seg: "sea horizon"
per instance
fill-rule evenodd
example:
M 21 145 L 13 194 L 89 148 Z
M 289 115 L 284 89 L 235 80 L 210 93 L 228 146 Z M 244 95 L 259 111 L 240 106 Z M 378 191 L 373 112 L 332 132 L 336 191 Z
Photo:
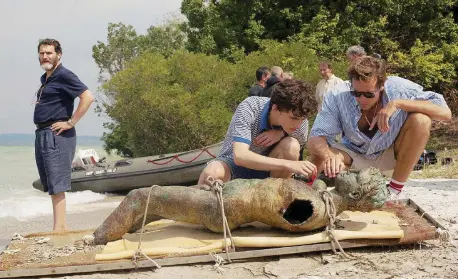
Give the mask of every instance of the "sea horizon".
M 35 134 L 17 133 L 0 133 L 0 146 L 33 146 L 35 139 Z M 96 146 L 98 147 L 103 145 L 102 136 L 82 135 L 77 135 L 77 145 L 92 146 Z

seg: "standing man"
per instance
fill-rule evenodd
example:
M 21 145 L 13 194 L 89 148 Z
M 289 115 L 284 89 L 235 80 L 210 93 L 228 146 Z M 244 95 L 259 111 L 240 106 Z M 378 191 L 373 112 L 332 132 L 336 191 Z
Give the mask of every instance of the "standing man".
M 66 207 L 65 192 L 71 190 L 71 168 L 76 146 L 76 132 L 74 127 L 87 111 L 94 99 L 87 87 L 79 80 L 77 76 L 61 64 L 62 48 L 58 40 L 46 39 L 40 41 L 38 45 L 38 53 L 40 65 L 45 72 L 41 77 L 41 86 L 37 93 L 37 99 L 34 112 L 34 122 L 36 126 L 35 153 L 36 161 L 41 182 L 44 187 L 44 191 L 51 195 L 54 219 L 53 231 L 63 231 L 67 229 L 66 222 Z M 75 97 L 81 98 L 78 107 L 73 115 Z
M 251 87 L 249 91 L 249 96 L 261 96 L 261 94 L 263 90 L 266 85 L 266 81 L 270 78 L 271 74 L 269 68 L 264 66 L 265 67 L 261 67 L 256 70 L 256 80 L 257 80 L 256 84 Z
M 352 46 L 350 46 L 347 50 L 346 54 L 347 58 L 350 63 L 354 61 L 356 59 L 363 56 L 367 55 L 365 50 L 362 46 L 356 45 Z
M 340 84 L 345 82 L 333 74 L 331 63 L 327 61 L 323 61 L 319 63 L 319 68 L 320 74 L 323 78 L 317 84 L 315 97 L 318 105 L 318 112 L 321 111 L 323 100 L 325 95 L 330 91 L 338 86 Z
M 311 154 L 311 160 L 317 167 L 319 172 L 323 170 L 326 176 L 333 177 L 346 168 L 360 169 L 372 166 L 392 177 L 388 188 L 393 195 L 399 194 L 417 162 L 424 149 L 430 134 L 431 120 L 447 121 L 451 120 L 451 112 L 441 95 L 430 91 L 424 91 L 421 86 L 403 78 L 391 76 L 387 78 L 385 61 L 369 56 L 364 56 L 355 60 L 351 65 L 348 72 L 350 83 L 339 86 L 337 90 L 331 92 L 325 97 L 322 110 L 317 116 L 311 131 L 308 147 Z M 342 143 L 336 143 L 331 139 L 336 135 L 343 132 Z
M 296 80 L 285 80 L 274 87 L 271 98 L 259 97 L 250 97 L 241 102 L 233 116 L 226 135 L 223 146 L 217 158 L 209 163 L 200 175 L 199 184 L 205 184 L 208 177 L 211 176 L 224 182 L 238 178 L 251 179 L 256 178 L 261 179 L 269 177 L 284 178 L 289 178 L 294 174 L 299 174 L 310 177 L 316 174 L 316 166 L 307 161 L 299 161 L 301 148 L 306 144 L 308 131 L 308 123 L 307 118 L 312 115 L 312 108 L 316 105 L 313 96 L 314 89 L 310 84 Z
M 272 91 L 276 84 L 284 80 L 284 72 L 282 68 L 278 66 L 274 66 L 271 68 L 271 72 L 272 76 L 267 80 L 266 85 L 263 90 L 260 96 L 265 97 L 271 97 Z

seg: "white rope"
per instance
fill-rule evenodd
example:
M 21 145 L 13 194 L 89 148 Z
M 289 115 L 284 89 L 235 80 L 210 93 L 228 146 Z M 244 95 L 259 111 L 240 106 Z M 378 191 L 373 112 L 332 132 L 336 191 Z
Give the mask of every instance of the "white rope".
M 454 242 L 452 237 L 449 231 L 447 230 L 442 230 L 441 228 L 437 228 L 436 231 L 439 235 L 439 241 L 441 245 L 446 246 L 450 246 L 457 247 L 457 246 Z
M 150 200 L 151 193 L 153 188 L 159 187 L 161 186 L 155 185 L 154 185 L 150 187 L 147 199 L 147 201 L 143 218 L 142 226 L 138 246 L 134 253 L 132 260 L 135 267 L 138 267 L 138 260 L 143 256 L 151 262 L 157 267 L 155 268 L 162 268 L 159 264 L 144 253 L 141 248 L 142 240 L 146 219 L 147 214 Z
M 234 243 L 226 216 L 225 214 L 223 197 L 222 192 L 223 192 L 224 184 L 221 180 L 217 179 L 212 178 L 214 177 L 209 176 L 207 179 L 208 184 L 211 186 L 211 190 L 215 193 L 217 197 L 218 203 L 220 206 L 221 210 L 221 214 L 223 221 L 224 244 L 227 258 L 227 259 L 230 263 L 231 261 L 229 253 L 229 248 L 227 242 L 227 238 L 226 234 L 228 234 L 231 241 L 231 246 L 233 251 L 235 251 L 235 247 Z
M 225 260 L 219 255 L 214 252 L 210 252 L 210 256 L 212 257 L 215 262 L 215 265 L 213 267 L 218 273 L 222 274 L 224 271 L 224 269 L 222 267 L 225 262 Z
M 331 240 L 331 245 L 333 253 L 337 253 L 335 246 L 337 246 L 339 250 L 345 258 L 351 259 L 352 257 L 344 251 L 339 242 L 335 236 L 334 232 L 336 225 L 336 212 L 335 205 L 332 198 L 332 194 L 328 191 L 327 190 L 325 191 L 321 191 L 321 196 L 325 203 L 325 210 L 327 215 L 329 219 L 329 223 L 326 228 L 326 232 Z

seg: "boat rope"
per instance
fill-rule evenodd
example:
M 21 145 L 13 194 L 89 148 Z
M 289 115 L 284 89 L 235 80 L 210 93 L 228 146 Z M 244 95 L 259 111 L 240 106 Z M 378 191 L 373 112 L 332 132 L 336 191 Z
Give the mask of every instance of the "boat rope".
M 205 153 L 209 154 L 212 158 L 216 158 L 216 156 L 210 152 L 207 148 L 203 148 L 200 153 L 190 160 L 182 160 L 178 154 L 173 156 L 168 160 L 164 162 L 157 162 L 164 160 L 164 158 L 152 160 L 147 160 L 148 163 L 151 163 L 157 165 L 165 165 L 175 160 L 182 163 L 190 163 L 194 161 L 198 158 L 204 153 Z
M 344 251 L 338 240 L 335 235 L 334 232 L 336 225 L 336 210 L 334 202 L 332 198 L 332 193 L 326 190 L 325 191 L 321 191 L 321 196 L 325 203 L 325 209 L 327 216 L 329 219 L 329 223 L 326 228 L 326 232 L 330 239 L 331 239 L 331 243 L 332 251 L 335 253 L 337 253 L 335 246 L 337 246 L 339 250 L 345 258 L 351 259 L 352 257 Z
M 161 268 L 161 266 L 142 251 L 141 247 L 145 224 L 150 200 L 151 193 L 153 188 L 159 187 L 161 186 L 155 185 L 154 185 L 150 187 L 148 194 L 147 201 L 144 214 L 143 219 L 140 236 L 137 249 L 135 251 L 132 259 L 133 263 L 137 268 L 138 266 L 138 260 L 139 260 L 142 255 L 156 266 L 156 268 Z
M 223 196 L 222 194 L 224 186 L 224 184 L 221 180 L 217 179 L 212 178 L 214 177 L 209 176 L 208 178 L 207 176 L 207 183 L 211 186 L 211 190 L 215 193 L 217 197 L 218 203 L 221 209 L 221 214 L 223 223 L 224 241 L 225 250 L 228 262 L 232 262 L 231 261 L 229 253 L 229 248 L 227 243 L 227 239 L 226 235 L 229 235 L 232 251 L 235 251 L 235 246 L 231 233 L 227 220 L 225 213 L 224 206 Z

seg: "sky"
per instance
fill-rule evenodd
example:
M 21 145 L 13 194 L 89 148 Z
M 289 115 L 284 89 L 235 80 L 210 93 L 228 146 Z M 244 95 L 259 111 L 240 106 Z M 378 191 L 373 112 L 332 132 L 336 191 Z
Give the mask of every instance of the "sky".
M 1 64 L 0 77 L 0 134 L 16 133 L 27 134 L 34 133 L 35 127 L 33 123 L 34 102 L 34 95 L 40 84 L 40 77 L 43 73 L 38 61 L 37 46 L 39 40 L 45 38 L 51 38 L 59 40 L 63 49 L 62 64 L 76 74 L 89 88 L 96 98 L 100 98 L 97 79 L 99 70 L 92 57 L 92 47 L 99 41 L 106 42 L 108 23 L 122 22 L 133 26 L 138 33 L 143 34 L 152 25 L 159 25 L 172 16 L 179 14 L 181 0 L 62 0 L 58 1 L 14 0 L 0 0 L 0 60 Z M 110 119 L 100 118 L 93 110 L 94 104 L 82 119 L 77 123 L 77 135 L 84 135 L 101 136 L 104 131 L 102 123 Z M 79 99 L 77 98 L 75 104 L 75 110 Z

